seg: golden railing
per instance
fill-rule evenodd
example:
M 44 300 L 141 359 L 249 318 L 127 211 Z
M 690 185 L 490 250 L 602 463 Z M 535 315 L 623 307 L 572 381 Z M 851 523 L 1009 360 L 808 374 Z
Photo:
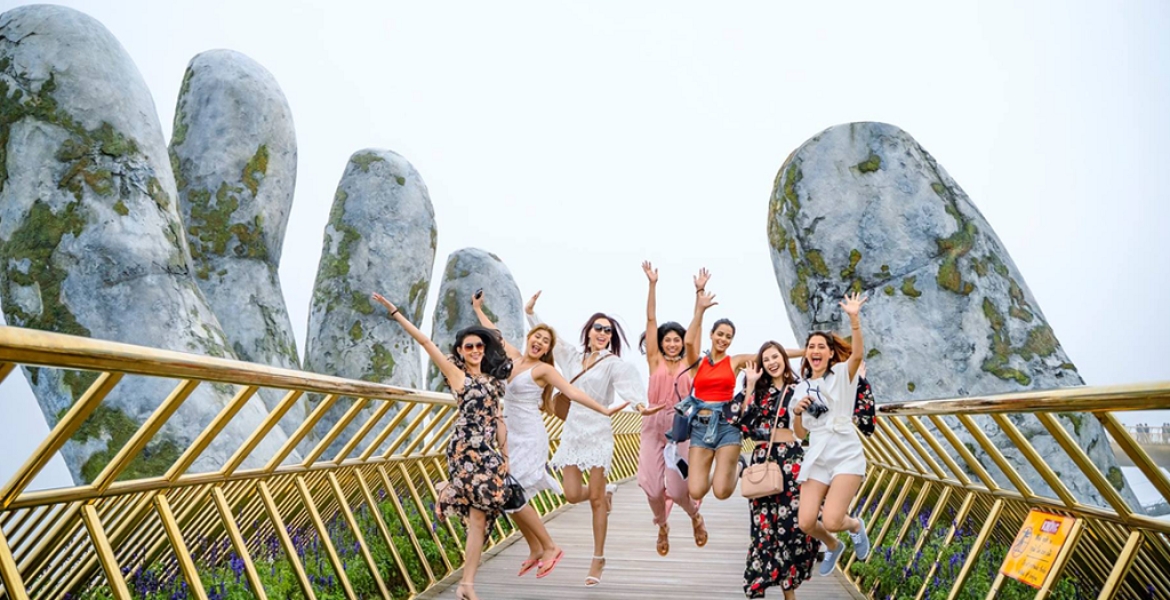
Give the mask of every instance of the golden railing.
M 0 491 L 0 598 L 148 598 L 158 581 L 186 582 L 185 597 L 204 599 L 217 596 L 216 582 L 233 576 L 257 598 L 315 597 L 325 589 L 341 588 L 346 598 L 411 598 L 457 570 L 463 562 L 463 534 L 458 523 L 434 521 L 432 514 L 436 483 L 446 479 L 445 442 L 457 414 L 452 396 L 221 359 L 9 327 L 0 327 L 0 382 L 21 365 L 98 372 L 96 380 L 55 425 L 25 463 Z M 91 484 L 63 489 L 28 491 L 30 484 L 126 375 L 179 380 L 172 393 L 164 399 Z M 121 482 L 119 478 L 198 385 L 227 384 L 236 388 L 232 399 L 163 475 Z M 188 472 L 245 404 L 262 389 L 280 390 L 283 399 L 245 440 L 228 440 L 239 447 L 216 471 Z M 322 397 L 274 456 L 263 457 L 263 468 L 242 468 L 262 441 L 306 393 Z M 639 418 L 634 412 L 615 417 L 614 479 L 630 477 L 636 470 Z M 545 492 L 532 503 L 544 515 L 565 503 L 562 497 Z M 505 518 L 497 521 L 488 543 L 497 545 L 515 530 Z M 351 402 L 344 414 L 332 427 L 318 427 L 328 410 L 342 407 Z M 554 447 L 559 436 L 559 423 L 549 424 Z M 260 559 L 271 563 L 271 573 L 256 568 Z
M 852 508 L 865 519 L 874 551 L 863 566 L 850 559 L 842 568 L 860 591 L 872 595 L 882 584 L 881 598 L 994 598 L 1013 585 L 1012 597 L 1048 598 L 1060 585 L 1076 588 L 1076 597 L 1115 598 L 1170 598 L 1170 520 L 1151 518 L 1129 504 L 1108 477 L 1092 461 L 1061 420 L 1093 417 L 1164 498 L 1170 502 L 1170 482 L 1113 412 L 1170 408 L 1170 384 L 1073 388 L 996 396 L 882 405 L 878 410 L 877 431 L 864 442 L 871 469 Z M 994 576 L 989 589 L 972 590 L 972 571 L 999 567 L 987 547 L 1009 547 L 1031 508 L 1078 518 L 1063 549 L 1053 558 L 1052 573 L 1042 588 L 1035 591 L 1001 575 Z M 1064 484 L 1072 474 L 1057 474 L 1023 434 L 1017 422 L 1034 417 L 1105 501 L 1099 507 L 1082 501 Z M 1032 466 L 1057 497 L 1047 497 L 1034 492 L 1007 457 L 1015 454 Z M 996 447 L 976 419 L 1003 432 L 1010 441 L 1009 447 Z M 999 482 L 974 455 L 976 444 L 1008 480 Z M 878 580 L 881 568 L 901 576 L 895 590 Z

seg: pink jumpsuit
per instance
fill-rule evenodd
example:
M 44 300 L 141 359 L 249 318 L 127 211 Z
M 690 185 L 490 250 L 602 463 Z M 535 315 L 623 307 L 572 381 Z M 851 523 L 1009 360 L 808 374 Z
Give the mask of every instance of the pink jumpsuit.
M 642 419 L 640 451 L 637 478 L 639 485 L 645 492 L 654 517 L 654 523 L 660 526 L 666 524 L 673 504 L 679 504 L 688 515 L 693 517 L 698 511 L 698 504 L 690 497 L 686 482 L 676 470 L 666 468 L 663 452 L 668 441 L 664 435 L 670 431 L 674 415 L 673 406 L 679 401 L 675 389 L 685 397 L 690 392 L 691 378 L 689 373 L 673 376 L 669 372 L 669 362 L 662 360 L 659 366 L 650 376 L 648 400 L 651 406 L 664 404 L 668 407 Z M 686 458 L 690 442 L 685 441 L 678 444 L 678 456 Z

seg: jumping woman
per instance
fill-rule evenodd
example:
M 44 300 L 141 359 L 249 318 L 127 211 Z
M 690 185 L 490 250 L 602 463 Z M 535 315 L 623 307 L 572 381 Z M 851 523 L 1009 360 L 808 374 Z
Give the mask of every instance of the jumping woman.
M 678 470 L 667 468 L 663 455 L 667 442 L 666 433 L 671 430 L 673 411 L 665 409 L 662 413 L 642 418 L 640 449 L 637 478 L 639 486 L 646 493 L 655 524 L 659 528 L 656 548 L 659 555 L 666 556 L 669 551 L 669 529 L 668 518 L 673 505 L 680 506 L 691 519 L 695 543 L 700 547 L 706 544 L 708 536 L 699 508 L 699 503 L 690 497 L 686 482 Z M 642 341 L 650 374 L 648 397 L 651 406 L 661 406 L 667 409 L 673 408 L 691 389 L 691 377 L 683 362 L 685 330 L 680 324 L 672 321 L 659 325 L 656 316 L 656 288 L 658 273 L 649 262 L 643 262 L 642 267 L 649 281 L 647 304 L 647 326 Z M 679 456 L 686 456 L 690 441 L 684 440 L 676 445 Z
M 540 412 L 540 406 L 550 398 L 553 387 L 571 400 L 609 417 L 622 409 L 626 404 L 604 407 L 568 382 L 555 368 L 552 357 L 556 342 L 555 332 L 546 325 L 537 325 L 528 334 L 523 352 L 503 340 L 504 351 L 513 362 L 512 373 L 505 385 L 504 416 L 507 429 L 507 448 L 510 472 L 524 489 L 529 501 L 545 489 L 559 494 L 560 486 L 546 468 L 549 448 L 549 436 Z M 529 559 L 522 561 L 518 577 L 537 567 L 536 578 L 546 577 L 563 557 L 563 550 L 555 544 L 536 510 L 527 502 L 521 509 L 509 513 L 530 547 Z M 471 303 L 482 326 L 498 332 L 496 325 L 483 311 L 483 293 L 477 293 Z
M 570 409 L 563 428 L 560 444 L 549 465 L 562 469 L 565 499 L 570 503 L 591 502 L 594 554 L 585 586 L 592 587 L 600 584 L 605 562 L 604 553 L 612 489 L 607 489 L 607 476 L 611 468 L 614 448 L 612 425 L 610 419 L 596 412 Z M 556 361 L 565 376 L 590 397 L 596 399 L 605 407 L 615 403 L 615 393 L 635 405 L 644 416 L 658 412 L 662 407 L 647 408 L 646 392 L 634 367 L 620 359 L 623 335 L 618 323 L 603 313 L 595 313 L 586 323 L 580 336 L 586 351 L 578 351 L 563 344 L 554 349 Z M 530 323 L 534 327 L 544 323 L 534 312 L 534 306 L 541 292 L 537 292 L 525 307 Z M 586 471 L 589 475 L 588 487 L 583 483 Z
M 506 432 L 499 404 L 513 366 L 495 332 L 482 327 L 469 327 L 457 332 L 451 355 L 445 356 L 435 343 L 408 321 L 395 305 L 376 292 L 371 298 L 389 309 L 389 317 L 401 325 L 427 353 L 433 363 L 440 369 L 457 401 L 459 414 L 452 430 L 446 451 L 449 481 L 439 493 L 438 504 L 445 515 L 463 519 L 466 535 L 464 571 L 456 593 L 458 600 L 478 600 L 473 587 L 488 529 L 502 513 L 508 496 L 505 480 L 508 474 L 508 461 Z
M 863 560 L 869 555 L 870 545 L 862 520 L 847 515 L 849 504 L 860 487 L 866 471 L 866 462 L 860 437 L 854 426 L 853 419 L 858 387 L 858 372 L 864 353 L 864 343 L 860 322 L 860 309 L 867 299 L 859 294 L 850 294 L 839 304 L 851 321 L 852 347 L 846 361 L 839 362 L 834 335 L 824 332 L 812 332 L 807 339 L 801 370 L 804 380 L 796 385 L 795 397 L 801 398 L 792 409 L 794 430 L 799 439 L 809 434 L 809 443 L 798 479 L 802 483 L 799 513 L 800 528 L 825 544 L 828 552 L 818 571 L 823 576 L 830 575 L 845 546 L 835 535 L 843 530 L 850 533 L 858 560 Z

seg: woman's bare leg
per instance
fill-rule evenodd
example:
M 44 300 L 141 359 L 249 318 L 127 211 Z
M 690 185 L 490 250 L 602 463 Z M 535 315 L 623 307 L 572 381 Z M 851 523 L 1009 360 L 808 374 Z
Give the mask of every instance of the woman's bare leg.
M 471 508 L 467 517 L 466 530 L 465 561 L 461 581 L 461 585 L 472 586 L 480 563 L 484 544 L 486 527 L 486 516 L 484 512 L 475 508 Z M 475 598 L 474 590 L 465 586 L 464 591 L 468 593 L 469 598 Z
M 526 504 L 522 509 L 509 515 L 523 536 L 530 549 L 528 560 L 540 560 L 545 553 L 545 548 L 553 546 L 551 538 L 535 509 Z
M 829 486 L 821 482 L 811 479 L 806 481 L 801 485 L 800 496 L 800 503 L 798 517 L 798 525 L 805 533 L 826 544 L 828 550 L 833 551 L 840 542 L 837 538 L 823 527 L 818 518 L 821 506 L 829 490 Z
M 594 541 L 594 557 L 605 557 L 605 545 L 608 527 L 608 515 L 606 497 L 606 486 L 607 482 L 604 467 L 595 467 L 590 470 L 590 477 L 588 489 L 588 495 L 592 512 L 592 525 Z M 601 560 L 592 560 L 589 573 L 593 577 L 600 577 L 604 564 Z
M 718 448 L 715 452 L 715 465 L 712 483 L 715 497 L 719 499 L 727 499 L 735 492 L 737 481 L 737 467 L 740 454 L 740 445 L 728 445 Z
M 562 485 L 565 498 L 568 503 L 575 504 L 584 501 L 590 498 L 590 491 L 585 487 L 583 474 L 578 466 L 565 466 L 562 470 Z M 589 485 L 592 486 L 592 480 Z
M 825 498 L 821 520 L 825 529 L 831 533 L 846 531 L 857 533 L 860 529 L 861 522 L 857 519 L 848 515 L 848 507 L 861 485 L 862 477 L 858 475 L 837 475 L 832 481 Z
M 700 500 L 711 490 L 711 466 L 715 456 L 714 451 L 692 445 L 688 452 L 688 473 L 687 484 L 691 499 Z

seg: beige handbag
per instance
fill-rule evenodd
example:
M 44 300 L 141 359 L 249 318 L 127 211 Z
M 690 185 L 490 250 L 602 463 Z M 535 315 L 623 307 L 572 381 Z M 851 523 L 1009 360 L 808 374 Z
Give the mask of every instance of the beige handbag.
M 784 489 L 784 477 L 781 465 L 771 460 L 772 454 L 772 447 L 775 441 L 778 420 L 781 407 L 778 405 L 773 423 L 765 462 L 748 466 L 742 473 L 740 483 L 740 491 L 742 496 L 749 499 L 764 497 L 782 493 Z M 781 402 L 789 391 L 787 385 L 779 396 Z
M 558 418 L 563 421 L 567 419 L 567 417 L 571 402 L 569 398 L 560 392 L 556 392 L 544 407 L 545 412 Z M 571 385 L 599 363 L 613 355 L 611 353 L 601 357 L 570 380 L 569 384 Z

